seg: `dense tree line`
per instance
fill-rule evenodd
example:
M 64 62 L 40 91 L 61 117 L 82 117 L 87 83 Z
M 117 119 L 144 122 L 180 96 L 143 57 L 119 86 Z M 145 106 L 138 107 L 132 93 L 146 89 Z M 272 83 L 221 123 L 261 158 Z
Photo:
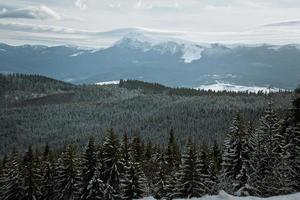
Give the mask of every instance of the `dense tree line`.
M 35 153 L 30 145 L 24 156 L 14 151 L 2 160 L 0 175 L 1 200 L 15 199 L 87 199 L 136 199 L 151 195 L 158 199 L 166 199 L 199 197 L 209 194 L 215 194 L 220 190 L 239 196 L 246 196 L 251 195 L 265 197 L 282 194 L 287 194 L 300 191 L 300 90 L 296 90 L 293 105 L 285 117 L 279 117 L 273 108 L 273 102 L 269 98 L 268 105 L 259 121 L 259 126 L 255 128 L 252 123 L 245 123 L 240 114 L 235 116 L 224 142 L 222 153 L 216 145 L 209 147 L 195 143 L 194 136 L 190 134 L 185 146 L 180 148 L 176 140 L 174 129 L 170 130 L 166 146 L 152 144 L 151 141 L 145 141 L 137 134 L 131 137 L 124 133 L 121 140 L 113 129 L 109 129 L 102 143 L 96 142 L 92 136 L 83 151 L 77 151 L 74 145 L 66 144 L 62 152 L 52 151 L 47 144 L 42 153 L 36 149 Z
M 11 151 L 14 147 L 21 152 L 30 144 L 41 146 L 47 142 L 54 148 L 61 148 L 67 142 L 71 142 L 81 147 L 85 144 L 86 135 L 93 135 L 96 140 L 103 140 L 107 128 L 113 127 L 119 137 L 126 131 L 131 137 L 136 132 L 140 133 L 142 139 L 161 144 L 167 139 L 169 128 L 173 127 L 176 132 L 178 145 L 183 148 L 187 139 L 187 135 L 193 135 L 196 143 L 204 143 L 210 146 L 216 141 L 220 146 L 225 136 L 224 130 L 228 129 L 231 120 L 238 111 L 246 121 L 251 120 L 256 125 L 256 117 L 262 114 L 265 107 L 267 95 L 263 94 L 257 94 L 203 91 L 199 91 L 191 89 L 174 89 L 140 81 L 123 81 L 124 86 L 112 85 L 101 86 L 95 85 L 72 85 L 51 79 L 32 75 L 13 75 L 9 76 L 3 76 L 3 80 L 10 80 L 6 90 L 0 98 L 0 158 L 7 150 Z M 282 117 L 290 105 L 291 92 L 280 92 L 272 94 L 274 109 Z M 157 88 L 167 88 L 166 92 Z

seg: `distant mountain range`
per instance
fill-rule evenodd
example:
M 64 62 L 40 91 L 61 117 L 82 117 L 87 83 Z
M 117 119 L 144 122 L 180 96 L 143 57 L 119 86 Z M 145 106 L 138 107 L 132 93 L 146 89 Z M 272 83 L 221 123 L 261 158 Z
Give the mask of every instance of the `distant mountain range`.
M 170 86 L 181 87 L 200 87 L 218 84 L 216 83 L 235 85 L 265 87 L 271 86 L 275 88 L 294 89 L 300 82 L 300 45 L 286 45 L 278 46 L 265 44 L 257 45 L 241 45 L 205 44 L 199 44 L 187 41 L 160 37 L 139 32 L 132 32 L 127 35 L 110 47 L 101 49 L 89 49 L 70 46 L 57 46 L 51 47 L 34 45 L 12 46 L 5 44 L 0 44 L 0 72 L 5 73 L 28 73 L 39 74 L 74 83 L 92 83 L 112 81 L 123 79 L 136 79 L 151 82 L 156 82 Z

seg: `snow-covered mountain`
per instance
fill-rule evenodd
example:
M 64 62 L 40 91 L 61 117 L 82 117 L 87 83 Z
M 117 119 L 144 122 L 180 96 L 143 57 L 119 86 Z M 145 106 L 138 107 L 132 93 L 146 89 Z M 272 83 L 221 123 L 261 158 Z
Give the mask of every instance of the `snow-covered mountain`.
M 280 46 L 264 44 L 253 45 L 241 44 L 228 45 L 218 44 L 200 44 L 170 37 L 166 37 L 162 34 L 155 34 L 151 32 L 128 30 L 124 37 L 108 48 L 99 49 L 89 48 L 82 48 L 71 46 L 57 46 L 53 47 L 24 45 L 22 46 L 12 46 L 4 44 L 0 44 L 0 72 L 5 73 L 13 72 L 24 73 L 33 73 L 45 75 L 58 79 L 75 83 L 95 83 L 123 79 L 137 79 L 152 82 L 158 82 L 169 86 L 200 87 L 214 86 L 218 81 L 224 84 L 225 89 L 232 88 L 229 84 L 248 87 L 270 87 L 288 89 L 294 89 L 300 82 L 300 50 L 299 45 L 286 45 Z
M 241 92 L 257 93 L 260 92 L 266 93 L 273 92 L 277 92 L 281 90 L 283 90 L 282 89 L 270 87 L 249 86 L 236 85 L 228 83 L 224 83 L 217 81 L 215 82 L 217 83 L 206 85 L 202 85 L 198 87 L 194 88 L 196 89 L 208 91 L 208 90 L 215 91 L 222 91 Z
M 179 54 L 181 59 L 186 63 L 190 63 L 195 60 L 199 60 L 201 58 L 201 54 L 205 47 L 198 45 L 198 44 L 187 41 L 171 38 L 164 37 L 160 36 L 161 37 L 155 36 L 155 37 L 148 34 L 137 32 L 139 33 L 131 33 L 127 35 L 116 43 L 115 46 L 126 47 L 140 50 L 144 52 L 152 51 L 156 51 L 163 55 L 167 53 L 172 54 Z

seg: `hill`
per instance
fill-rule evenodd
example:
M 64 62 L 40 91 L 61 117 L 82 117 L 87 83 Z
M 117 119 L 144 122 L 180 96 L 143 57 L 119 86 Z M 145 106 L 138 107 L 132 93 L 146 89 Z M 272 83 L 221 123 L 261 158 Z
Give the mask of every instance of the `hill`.
M 97 139 L 102 139 L 107 129 L 113 127 L 118 134 L 129 133 L 129 135 L 140 134 L 144 139 L 162 144 L 166 139 L 171 128 L 174 128 L 179 143 L 183 144 L 186 138 L 191 135 L 200 143 L 212 144 L 216 139 L 221 145 L 225 133 L 234 115 L 239 112 L 248 120 L 256 122 L 266 105 L 267 98 L 265 94 L 202 91 L 180 88 L 172 88 L 157 84 L 132 80 L 121 81 L 119 85 L 73 85 L 45 77 L 32 75 L 9 75 L 1 77 L 1 81 L 7 83 L 1 93 L 0 122 L 0 150 L 1 154 L 9 151 L 14 147 L 22 149 L 26 148 L 28 144 L 41 145 L 48 143 L 57 148 L 61 147 L 66 143 L 77 143 L 80 147 L 89 135 L 95 135 Z M 284 115 L 284 110 L 290 106 L 291 93 L 287 92 L 272 93 L 275 109 L 280 115 Z
M 77 84 L 91 84 L 106 81 L 112 81 L 122 79 L 135 79 L 150 82 L 156 82 L 173 87 L 199 87 L 220 83 L 251 87 L 255 86 L 260 87 L 266 87 L 270 86 L 285 89 L 295 89 L 300 81 L 299 73 L 300 53 L 299 45 L 285 45 L 279 46 L 263 44 L 254 46 L 248 45 L 199 44 L 191 42 L 167 38 L 159 39 L 141 34 L 131 34 L 126 36 L 111 46 L 103 49 L 83 49 L 78 47 L 68 46 L 55 46 L 55 47 L 27 45 L 19 46 L 12 46 L 4 44 L 0 44 L 0 73 L 17 73 L 38 74 Z

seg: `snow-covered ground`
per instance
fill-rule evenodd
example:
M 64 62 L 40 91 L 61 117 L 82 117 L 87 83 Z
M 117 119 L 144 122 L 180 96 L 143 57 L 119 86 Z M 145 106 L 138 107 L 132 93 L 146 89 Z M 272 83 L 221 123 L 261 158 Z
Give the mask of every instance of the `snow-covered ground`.
M 208 195 L 201 198 L 191 198 L 194 200 L 300 200 L 300 193 L 293 194 L 289 195 L 281 196 L 276 196 L 267 198 L 251 197 L 238 197 L 232 196 L 228 194 L 223 191 L 222 190 L 219 194 L 219 195 L 212 196 L 208 196 Z M 145 197 L 147 198 L 143 198 L 143 200 L 156 200 L 152 197 Z
M 116 81 L 111 81 L 101 82 L 97 82 L 96 85 L 106 85 L 119 84 L 120 81 L 118 80 L 114 80 Z
M 281 89 L 276 88 L 272 88 L 253 86 L 246 86 L 236 85 L 227 83 L 223 83 L 218 81 L 214 84 L 206 85 L 202 85 L 198 87 L 197 87 L 194 89 L 204 90 L 208 91 L 206 90 L 219 91 L 223 91 L 242 92 L 248 92 L 257 93 L 261 91 L 261 92 L 268 93 L 269 91 L 273 92 L 277 92 Z

